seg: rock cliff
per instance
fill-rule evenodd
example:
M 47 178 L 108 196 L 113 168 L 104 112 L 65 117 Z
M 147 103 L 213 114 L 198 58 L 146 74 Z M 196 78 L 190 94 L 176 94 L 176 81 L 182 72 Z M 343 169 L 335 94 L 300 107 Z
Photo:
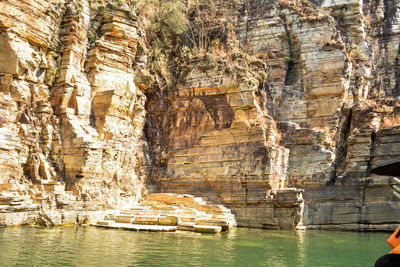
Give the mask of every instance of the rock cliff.
M 166 118 L 158 129 L 153 126 L 157 122 L 150 116 L 148 136 L 165 135 L 160 148 L 158 169 L 163 170 L 151 181 L 158 181 L 161 190 L 179 192 L 188 191 L 217 199 L 235 211 L 240 225 L 259 227 L 279 226 L 284 214 L 290 214 L 291 224 L 297 224 L 297 214 L 302 212 L 300 192 L 293 191 L 294 196 L 280 212 L 279 195 L 283 188 L 303 188 L 304 208 L 302 223 L 311 227 L 330 229 L 348 229 L 377 230 L 390 229 L 399 221 L 398 202 L 391 194 L 389 178 L 368 174 L 371 168 L 385 162 L 398 159 L 396 146 L 397 108 L 396 73 L 399 44 L 398 29 L 398 2 L 389 1 L 247 1 L 240 12 L 235 33 L 243 51 L 267 63 L 266 82 L 253 85 L 246 79 L 235 79 L 224 69 L 215 68 L 205 71 L 195 67 L 186 78 L 186 84 L 164 98 Z M 148 106 L 154 105 L 150 99 Z
M 0 5 L 1 37 L 0 55 L 1 97 L 1 150 L 0 163 L 1 173 L 0 182 L 7 192 L 32 196 L 34 202 L 49 202 L 59 205 L 67 204 L 58 198 L 51 200 L 58 192 L 45 193 L 40 189 L 42 185 L 59 185 L 70 190 L 67 201 L 78 202 L 78 210 L 100 210 L 126 202 L 133 204 L 140 198 L 143 188 L 143 177 L 140 173 L 141 138 L 145 112 L 143 87 L 135 84 L 133 72 L 137 37 L 135 23 L 130 15 L 131 9 L 127 6 L 109 5 L 105 8 L 98 8 L 85 1 L 1 1 Z
M 47 211 L 80 211 L 72 220 L 78 222 L 84 217 L 109 208 L 132 207 L 142 200 L 147 191 L 186 194 L 203 197 L 231 208 L 240 226 L 268 228 L 288 228 L 300 225 L 323 229 L 390 230 L 400 219 L 399 203 L 391 193 L 391 178 L 368 174 L 371 168 L 388 161 L 400 159 L 400 102 L 398 54 L 400 50 L 399 25 L 400 1 L 370 0 L 268 0 L 228 1 L 224 7 L 215 2 L 214 9 L 187 1 L 158 3 L 163 13 L 149 12 L 152 1 L 74 1 L 2 0 L 0 4 L 0 186 L 3 205 L 9 205 L 2 212 L 19 211 L 8 207 L 26 203 L 24 212 L 34 211 L 49 221 Z

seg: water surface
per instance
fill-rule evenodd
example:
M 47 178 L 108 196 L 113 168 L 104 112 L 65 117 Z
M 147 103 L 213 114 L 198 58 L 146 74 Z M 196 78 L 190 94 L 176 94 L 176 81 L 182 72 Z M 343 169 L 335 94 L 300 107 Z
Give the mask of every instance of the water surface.
M 372 266 L 376 259 L 389 251 L 389 246 L 385 243 L 390 233 L 369 233 L 314 231 L 276 231 L 239 228 L 227 233 L 214 235 L 185 232 L 168 233 L 136 232 L 88 227 L 65 227 L 45 228 L 23 227 L 0 228 L 0 266 L 256 266 L 291 267 L 302 266 L 306 267 L 321 266 Z

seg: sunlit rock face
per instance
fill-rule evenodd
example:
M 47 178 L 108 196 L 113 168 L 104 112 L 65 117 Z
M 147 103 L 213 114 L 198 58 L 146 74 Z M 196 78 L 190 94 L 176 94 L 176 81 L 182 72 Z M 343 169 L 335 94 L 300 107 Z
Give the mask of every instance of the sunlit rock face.
M 81 190 L 93 198 L 97 198 L 96 194 L 115 195 L 117 201 L 121 194 L 128 196 L 140 196 L 142 188 L 139 181 L 138 168 L 141 135 L 144 115 L 144 95 L 140 88 L 135 85 L 133 69 L 135 58 L 137 34 L 135 25 L 126 15 L 130 10 L 122 7 L 107 9 L 96 16 L 94 20 L 75 20 L 73 6 L 67 6 L 62 26 L 63 34 L 59 37 L 62 41 L 61 67 L 59 76 L 55 85 L 52 105 L 61 121 L 61 132 L 63 140 L 63 156 L 66 183 L 72 188 Z M 95 40 L 89 40 L 91 31 L 95 32 Z
M 203 69 L 194 63 L 186 77 L 177 77 L 185 82 L 170 88 L 148 88 L 139 83 L 135 73 L 140 68 L 146 68 L 146 62 L 141 62 L 136 52 L 141 30 L 134 11 L 127 1 L 97 9 L 87 1 L 56 0 L 52 1 L 25 0 L 0 1 L 0 205 L 9 205 L 2 212 L 23 212 L 16 215 L 0 216 L 0 225 L 36 223 L 47 225 L 87 221 L 99 214 L 84 212 L 136 204 L 147 191 L 173 193 L 190 194 L 203 197 L 231 208 L 240 226 L 271 228 L 290 228 L 303 224 L 309 227 L 376 230 L 390 229 L 399 222 L 398 202 L 390 191 L 391 178 L 370 175 L 371 168 L 392 160 L 400 160 L 399 48 L 399 1 L 373 0 L 324 0 L 284 1 L 262 0 L 246 1 L 241 10 L 236 32 L 236 39 L 242 50 L 267 64 L 268 70 L 265 84 L 252 83 L 251 79 L 235 76 L 223 69 Z
M 236 218 L 239 224 L 255 227 L 262 227 L 266 225 L 273 227 L 280 226 L 276 214 L 278 206 L 274 204 L 273 194 L 278 190 L 285 188 L 286 184 L 285 178 L 288 150 L 279 144 L 279 135 L 275 124 L 260 100 L 257 87 L 235 81 L 228 76 L 217 72 L 202 73 L 194 71 L 189 76 L 184 88 L 180 88 L 170 98 L 170 103 L 165 119 L 168 135 L 166 150 L 163 159 L 166 165 L 165 175 L 159 181 L 162 191 L 169 192 L 190 193 L 196 195 L 203 195 L 217 202 L 222 202 L 236 212 Z M 288 208 L 292 213 L 297 209 L 301 210 L 300 203 L 295 201 Z M 302 195 L 300 191 L 293 189 L 294 194 Z M 290 227 L 298 223 L 290 222 Z
M 154 169 L 150 181 L 164 191 L 190 192 L 209 196 L 226 204 L 236 212 L 239 225 L 258 227 L 275 227 L 280 215 L 274 202 L 280 189 L 288 187 L 302 188 L 305 201 L 303 224 L 328 229 L 391 229 L 399 220 L 398 204 L 390 189 L 391 180 L 387 177 L 370 175 L 368 170 L 385 162 L 400 159 L 398 151 L 398 84 L 397 79 L 399 39 L 398 30 L 398 1 L 328 1 L 249 1 L 238 26 L 237 37 L 247 52 L 265 60 L 269 66 L 268 84 L 262 88 L 254 88 L 225 74 L 211 71 L 194 71 L 187 77 L 185 86 L 160 97 L 150 92 L 148 106 L 157 114 L 164 114 L 166 118 L 157 124 L 155 117 L 150 114 L 147 135 L 156 148 L 155 162 L 160 164 Z M 294 214 L 302 209 L 294 199 L 290 217 L 296 222 Z M 156 135 L 163 141 L 153 141 Z
M 105 9 L 94 9 L 85 1 L 1 1 L 0 6 L 0 44 L 1 120 L 0 183 L 16 194 L 36 194 L 37 185 L 56 184 L 66 185 L 78 201 L 91 203 L 99 209 L 128 202 L 133 203 L 141 197 L 143 184 L 140 172 L 141 140 L 145 112 L 144 108 L 145 96 L 141 88 L 135 84 L 134 66 L 136 53 L 137 29 L 127 5 L 117 6 L 110 5 Z
M 271 47 L 277 51 L 273 56 L 272 75 L 270 90 L 273 101 L 273 114 L 282 135 L 281 144 L 289 150 L 287 173 L 288 186 L 303 188 L 305 201 L 304 223 L 326 228 L 361 229 L 390 229 L 399 219 L 397 200 L 391 194 L 389 177 L 370 176 L 369 170 L 373 167 L 388 161 L 398 159 L 396 146 L 398 137 L 396 130 L 398 112 L 396 70 L 399 45 L 398 22 L 395 18 L 398 13 L 396 1 L 311 1 L 313 9 L 288 4 L 268 5 L 271 9 L 276 8 L 276 14 L 258 18 L 253 21 L 255 27 L 248 36 L 258 36 L 249 41 L 252 52 L 259 53 Z

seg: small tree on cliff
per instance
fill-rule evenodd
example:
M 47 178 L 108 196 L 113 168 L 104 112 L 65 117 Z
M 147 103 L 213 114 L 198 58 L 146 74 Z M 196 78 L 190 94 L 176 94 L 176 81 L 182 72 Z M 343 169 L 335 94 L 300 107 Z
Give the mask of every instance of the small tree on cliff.
M 238 20 L 239 11 L 241 6 L 241 0 L 193 0 L 188 3 L 187 15 L 189 22 L 186 30 L 184 34 L 188 46 L 199 51 L 203 50 L 208 51 L 214 47 L 225 45 L 228 43 L 230 37 L 234 36 Z

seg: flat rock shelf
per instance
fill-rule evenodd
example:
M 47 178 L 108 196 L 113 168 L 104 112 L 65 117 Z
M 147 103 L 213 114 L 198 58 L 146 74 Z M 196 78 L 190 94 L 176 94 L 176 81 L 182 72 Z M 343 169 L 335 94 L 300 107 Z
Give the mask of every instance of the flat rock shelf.
M 140 206 L 131 209 L 118 211 L 109 215 L 104 219 L 91 224 L 98 227 L 142 231 L 182 231 L 190 231 L 202 233 L 218 233 L 230 230 L 236 223 L 233 215 L 230 210 L 221 205 L 210 204 L 205 199 L 185 194 L 158 194 L 148 194 Z
M 136 224 L 118 223 L 112 222 L 114 223 L 108 224 L 103 224 L 103 223 L 108 221 L 103 221 L 96 224 L 91 224 L 94 226 L 108 228 L 116 229 L 120 229 L 136 231 L 142 231 L 163 232 L 173 232 L 177 230 L 177 227 L 175 226 L 153 225 L 140 225 Z

